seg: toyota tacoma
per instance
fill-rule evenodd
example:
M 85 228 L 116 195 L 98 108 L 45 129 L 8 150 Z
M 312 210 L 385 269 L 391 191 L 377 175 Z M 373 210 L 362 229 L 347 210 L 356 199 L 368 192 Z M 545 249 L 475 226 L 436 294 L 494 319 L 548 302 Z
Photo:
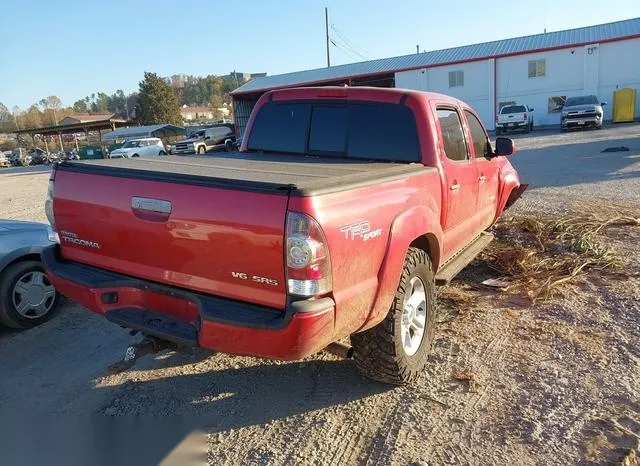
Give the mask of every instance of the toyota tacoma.
M 498 137 L 493 146 L 476 112 L 465 103 L 443 95 L 402 89 L 322 87 L 270 91 L 261 97 L 251 115 L 240 152 L 201 157 L 62 162 L 53 168 L 45 210 L 61 241 L 43 252 L 43 260 L 51 281 L 60 292 L 120 326 L 143 333 L 157 347 L 197 346 L 220 352 L 289 360 L 301 359 L 327 347 L 340 354 L 340 339 L 351 337 L 342 354 L 353 357 L 361 372 L 375 380 L 398 384 L 414 381 L 423 371 L 434 336 L 436 316 L 436 286 L 446 284 L 493 239 L 489 229 L 526 188 L 506 157 L 514 151 L 512 140 Z M 136 357 L 127 350 L 125 362 Z

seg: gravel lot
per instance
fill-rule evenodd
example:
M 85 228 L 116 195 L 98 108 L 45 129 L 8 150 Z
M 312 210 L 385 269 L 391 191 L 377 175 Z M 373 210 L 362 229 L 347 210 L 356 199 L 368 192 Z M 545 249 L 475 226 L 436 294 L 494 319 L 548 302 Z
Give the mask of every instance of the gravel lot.
M 414 387 L 389 388 L 362 378 L 351 363 L 323 353 L 300 362 L 284 363 L 198 351 L 180 354 L 167 353 L 141 360 L 133 370 L 116 376 L 106 376 L 106 366 L 119 359 L 132 338 L 122 330 L 69 302 L 53 321 L 24 333 L 0 329 L 1 374 L 0 379 L 0 414 L 28 419 L 56 415 L 70 420 L 86 414 L 123 415 L 184 415 L 207 432 L 210 464 L 605 464 L 619 464 L 630 450 L 637 449 L 640 430 L 640 264 L 637 231 L 614 229 L 609 238 L 626 262 L 626 277 L 611 281 L 591 272 L 554 301 L 529 305 L 515 298 L 475 286 L 477 270 L 464 273 L 447 291 L 463 293 L 468 299 L 463 303 L 441 301 L 438 334 L 426 376 Z M 520 150 L 511 160 L 530 187 L 513 211 L 611 210 L 615 206 L 640 212 L 640 125 L 620 125 L 602 130 L 561 134 L 548 130 L 515 137 Z M 44 221 L 43 202 L 49 173 L 40 167 L 0 170 L 0 217 Z M 627 146 L 630 151 L 602 153 L 604 147 Z M 617 422 L 627 430 L 612 427 Z

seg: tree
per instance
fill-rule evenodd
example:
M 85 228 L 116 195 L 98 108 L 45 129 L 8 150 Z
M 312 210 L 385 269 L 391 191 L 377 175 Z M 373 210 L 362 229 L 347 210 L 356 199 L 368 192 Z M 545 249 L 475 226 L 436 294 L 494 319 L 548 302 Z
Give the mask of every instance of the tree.
M 94 112 L 109 112 L 109 97 L 106 93 L 99 92 L 95 98 L 95 99 L 91 105 L 91 110 Z M 93 97 L 96 94 L 92 94 Z
M 54 95 L 53 95 L 46 98 L 47 108 L 52 108 L 50 109 L 58 110 L 62 108 L 63 104 L 60 98 Z
M 42 126 L 42 113 L 36 104 L 30 106 L 28 110 L 22 115 L 22 119 L 26 128 L 36 128 Z
M 12 112 L 15 123 L 17 129 L 21 129 L 21 123 L 18 117 L 22 114 L 21 110 L 19 106 L 15 106 L 13 107 L 12 108 Z M 22 123 L 23 128 L 24 127 L 24 123 Z
M 0 103 L 0 133 L 9 133 L 15 131 L 15 121 L 14 117 L 8 109 L 3 103 Z M 11 150 L 9 149 L 3 149 L 6 150 Z
M 138 99 L 136 107 L 136 120 L 143 124 L 161 124 L 165 123 L 178 125 L 182 124 L 182 118 L 180 112 L 180 104 L 177 96 L 172 87 L 155 73 L 144 72 L 144 80 L 139 83 L 139 90 Z
M 73 104 L 73 110 L 78 113 L 84 113 L 88 112 L 88 108 L 87 103 L 85 99 L 80 99 Z
M 210 98 L 208 103 L 214 110 L 222 107 L 224 102 L 223 101 L 222 97 L 219 95 L 213 94 Z
M 11 114 L 10 113 L 8 109 L 4 104 L 0 102 L 0 121 L 4 121 L 8 120 Z

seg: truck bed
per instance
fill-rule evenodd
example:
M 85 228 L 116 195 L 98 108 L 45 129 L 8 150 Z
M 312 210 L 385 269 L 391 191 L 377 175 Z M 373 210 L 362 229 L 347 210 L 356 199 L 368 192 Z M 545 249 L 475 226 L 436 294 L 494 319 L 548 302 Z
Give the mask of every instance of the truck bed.
M 338 191 L 357 186 L 403 178 L 410 174 L 415 174 L 429 169 L 418 163 L 395 163 L 338 159 L 299 155 L 231 152 L 205 156 L 164 156 L 145 158 L 115 159 L 65 162 L 60 165 L 58 169 L 102 175 L 122 177 L 197 185 L 202 185 L 252 191 L 289 192 L 293 195 L 307 196 L 329 192 Z

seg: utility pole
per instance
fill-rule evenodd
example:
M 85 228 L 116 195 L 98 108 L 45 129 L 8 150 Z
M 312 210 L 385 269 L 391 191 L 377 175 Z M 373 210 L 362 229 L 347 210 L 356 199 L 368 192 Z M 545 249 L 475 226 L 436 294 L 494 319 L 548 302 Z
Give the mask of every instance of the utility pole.
M 326 43 L 327 63 L 327 67 L 330 67 L 330 47 L 329 30 L 328 13 L 328 9 L 329 8 L 325 7 L 325 21 Z

